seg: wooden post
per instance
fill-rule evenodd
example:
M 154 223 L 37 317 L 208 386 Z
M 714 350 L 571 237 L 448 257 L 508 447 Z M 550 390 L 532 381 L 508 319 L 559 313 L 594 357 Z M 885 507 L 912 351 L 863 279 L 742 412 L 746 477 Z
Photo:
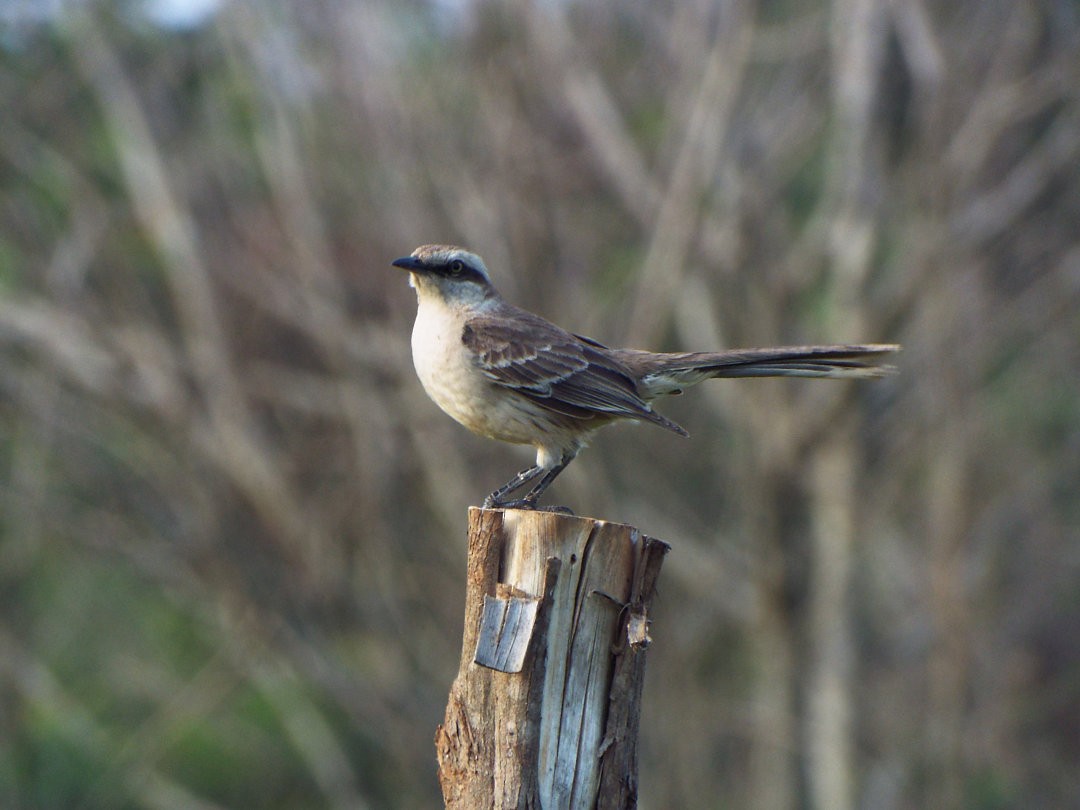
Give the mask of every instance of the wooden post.
M 451 689 L 444 721 L 435 734 L 439 776 L 447 809 L 520 808 L 611 810 L 637 807 L 637 741 L 648 632 L 648 610 L 667 545 L 625 525 L 546 512 L 477 509 L 470 508 L 465 623 L 460 669 Z

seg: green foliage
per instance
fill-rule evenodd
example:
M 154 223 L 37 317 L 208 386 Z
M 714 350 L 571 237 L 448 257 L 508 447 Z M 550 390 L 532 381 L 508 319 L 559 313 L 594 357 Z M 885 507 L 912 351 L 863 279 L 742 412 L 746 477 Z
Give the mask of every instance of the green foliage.
M 4 770 L 13 776 L 11 785 L 0 785 L 0 792 L 20 797 L 20 801 L 30 806 L 44 810 L 59 810 L 80 804 L 85 795 L 86 787 L 94 783 L 101 766 L 101 761 L 79 741 L 72 740 L 65 723 L 59 718 L 29 711 L 22 715 L 22 729 L 18 737 L 12 741 L 12 755 Z
M 782 199 L 789 211 L 796 231 L 802 230 L 817 211 L 825 191 L 828 165 L 827 142 L 823 140 L 800 164 L 792 173 L 787 183 Z

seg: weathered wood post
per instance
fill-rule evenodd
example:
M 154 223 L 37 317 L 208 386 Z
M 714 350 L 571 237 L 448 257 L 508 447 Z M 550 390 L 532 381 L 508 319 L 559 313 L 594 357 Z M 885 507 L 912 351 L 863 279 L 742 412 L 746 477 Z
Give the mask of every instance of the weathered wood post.
M 460 669 L 451 689 L 444 721 L 435 734 L 440 780 L 446 807 L 458 810 L 525 808 L 603 810 L 637 807 L 637 741 L 648 632 L 648 610 L 667 545 L 627 525 L 546 512 L 477 509 L 470 508 L 465 623 Z

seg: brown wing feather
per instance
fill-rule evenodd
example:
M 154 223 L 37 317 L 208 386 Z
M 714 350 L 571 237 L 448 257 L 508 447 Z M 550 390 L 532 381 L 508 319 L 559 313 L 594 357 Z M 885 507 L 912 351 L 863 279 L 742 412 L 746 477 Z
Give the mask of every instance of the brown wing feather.
M 592 419 L 598 416 L 625 417 L 646 420 L 686 436 L 681 427 L 653 411 L 640 394 L 629 370 L 598 344 L 584 341 L 539 317 L 515 308 L 513 312 L 471 318 L 463 329 L 462 342 L 473 352 L 483 373 L 496 384 L 515 390 L 547 410 L 573 418 Z

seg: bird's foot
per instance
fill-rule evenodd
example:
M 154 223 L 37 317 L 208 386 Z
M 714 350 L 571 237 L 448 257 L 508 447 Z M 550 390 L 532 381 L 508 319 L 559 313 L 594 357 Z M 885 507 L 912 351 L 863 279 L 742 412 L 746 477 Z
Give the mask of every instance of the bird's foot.
M 574 512 L 566 506 L 541 506 L 537 504 L 535 500 L 527 498 L 503 501 L 496 501 L 489 496 L 484 502 L 483 508 L 488 509 L 514 509 L 549 512 L 573 516 Z

